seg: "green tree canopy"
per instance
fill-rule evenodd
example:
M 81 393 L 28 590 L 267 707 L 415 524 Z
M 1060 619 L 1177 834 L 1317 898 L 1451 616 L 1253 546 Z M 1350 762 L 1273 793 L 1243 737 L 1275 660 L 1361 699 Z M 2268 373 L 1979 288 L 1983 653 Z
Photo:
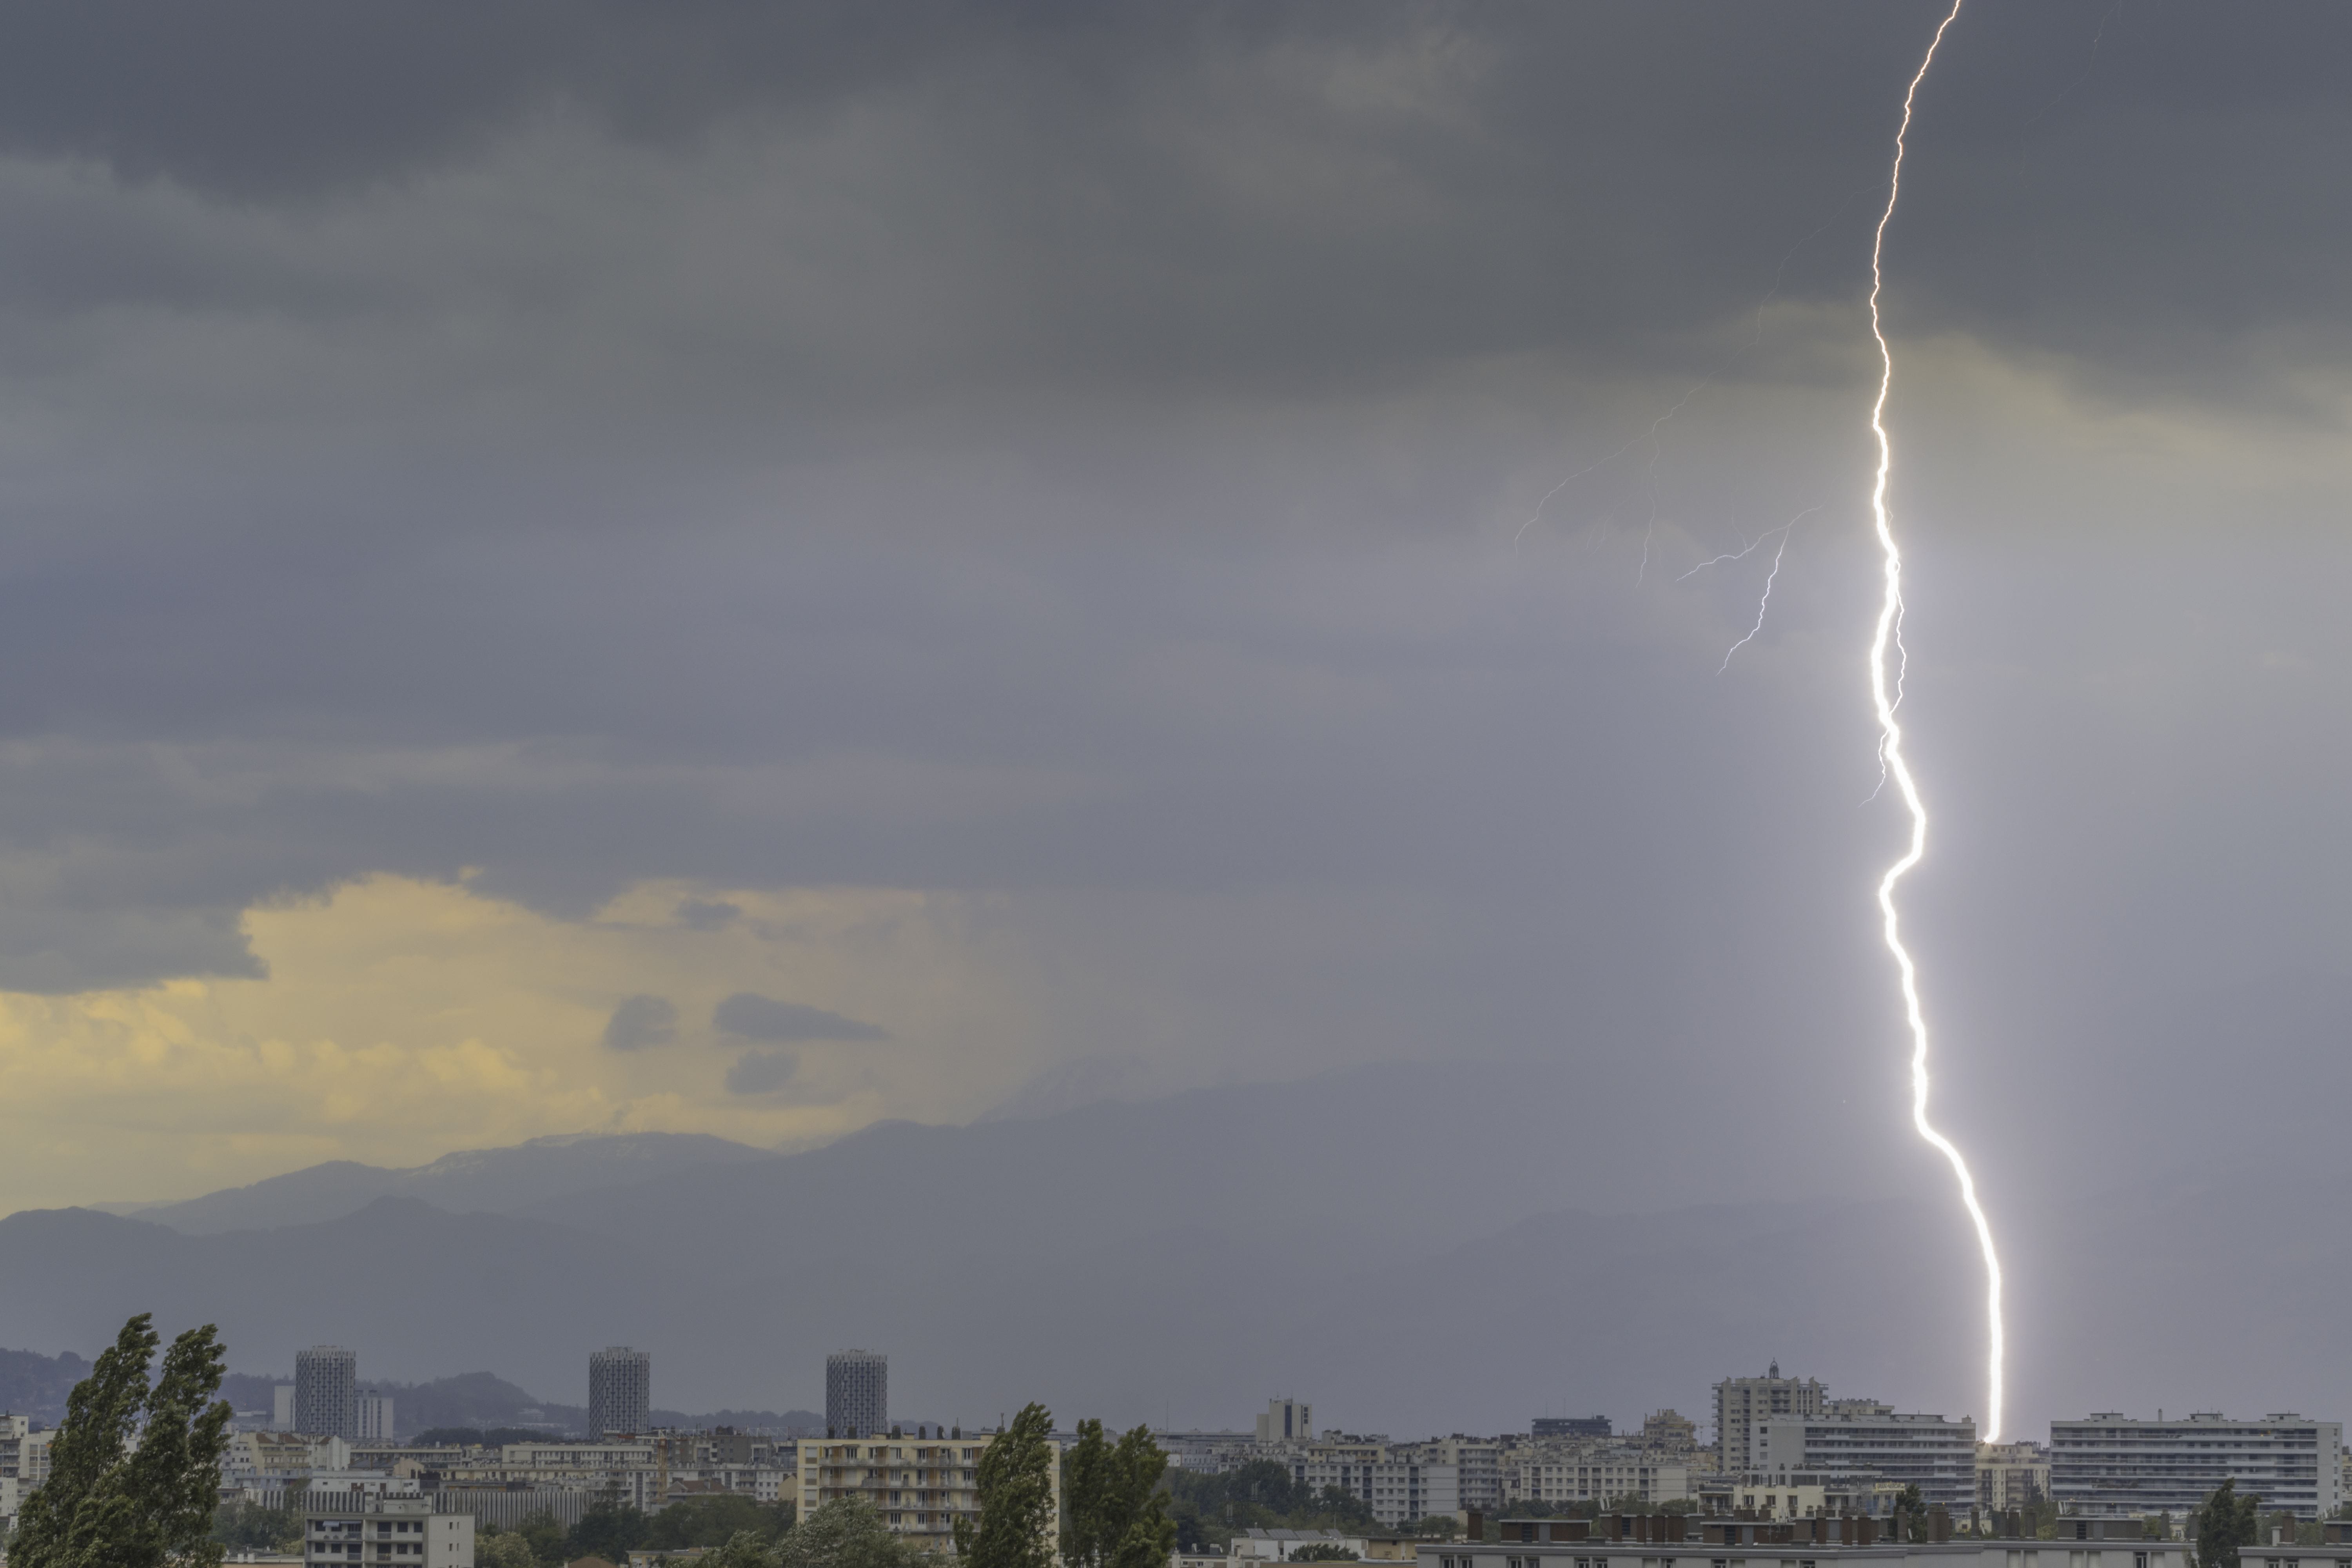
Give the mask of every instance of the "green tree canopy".
M 839 1498 L 822 1503 L 778 1542 L 772 1554 L 773 1568 L 920 1568 L 929 1555 L 888 1530 L 877 1510 L 858 1498 Z
M 2233 1479 L 2228 1479 L 2207 1499 L 2195 1516 L 2193 1531 L 2198 1568 L 2238 1568 L 2240 1547 L 2257 1542 L 2259 1497 L 2237 1495 Z
M 303 1520 L 299 1510 L 291 1508 L 269 1509 L 252 1502 L 221 1505 L 215 1511 L 211 1529 L 212 1537 L 228 1551 L 278 1551 L 300 1542 L 303 1535 Z
M 1171 1469 L 1164 1477 L 1178 1545 L 1188 1551 L 1228 1542 L 1236 1532 L 1250 1528 L 1329 1529 L 1370 1532 L 1380 1527 L 1366 1502 L 1339 1487 L 1315 1489 L 1297 1483 L 1287 1466 L 1269 1460 L 1256 1460 L 1218 1475 Z
M 966 1568 L 1055 1568 L 1054 1449 L 1050 1413 L 1034 1402 L 1024 1406 L 982 1454 L 975 1478 L 981 1511 L 977 1526 L 960 1517 L 954 1524 L 956 1552 Z
M 148 1313 L 132 1317 L 73 1393 L 51 1449 L 50 1479 L 23 1503 L 10 1549 L 11 1568 L 163 1568 L 164 1564 L 214 1565 L 222 1563 L 225 1549 L 211 1534 L 230 1406 L 215 1399 L 226 1360 L 213 1324 L 182 1333 L 170 1346 L 151 1388 L 148 1373 L 159 1340 Z
M 1068 1523 L 1061 1543 L 1062 1561 L 1071 1568 L 1160 1568 L 1175 1546 L 1177 1531 L 1159 1491 L 1168 1460 L 1143 1425 L 1122 1435 L 1115 1445 L 1108 1441 L 1101 1421 L 1090 1418 L 1078 1423 L 1078 1440 L 1064 1459 L 1064 1500 Z
M 842 1498 L 824 1502 L 803 1521 L 774 1535 L 754 1528 L 739 1531 L 700 1561 L 698 1568 L 926 1568 L 932 1561 L 929 1555 L 889 1530 L 875 1509 L 859 1498 Z

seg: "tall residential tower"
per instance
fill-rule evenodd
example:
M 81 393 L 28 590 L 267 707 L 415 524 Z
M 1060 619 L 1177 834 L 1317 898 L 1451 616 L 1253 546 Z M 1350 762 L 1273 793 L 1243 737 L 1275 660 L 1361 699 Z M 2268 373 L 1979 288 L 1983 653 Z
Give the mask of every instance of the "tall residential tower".
M 854 1349 L 833 1352 L 826 1359 L 825 1420 L 828 1433 L 845 1437 L 872 1436 L 887 1431 L 887 1358 L 883 1353 Z
M 650 1430 L 650 1354 L 626 1346 L 610 1346 L 591 1354 L 589 1374 L 589 1436 L 593 1441 L 610 1434 L 641 1435 Z
M 356 1383 L 356 1355 L 352 1350 L 338 1346 L 320 1345 L 297 1352 L 293 1407 L 293 1430 L 307 1436 L 357 1440 L 361 1436 L 359 1396 Z

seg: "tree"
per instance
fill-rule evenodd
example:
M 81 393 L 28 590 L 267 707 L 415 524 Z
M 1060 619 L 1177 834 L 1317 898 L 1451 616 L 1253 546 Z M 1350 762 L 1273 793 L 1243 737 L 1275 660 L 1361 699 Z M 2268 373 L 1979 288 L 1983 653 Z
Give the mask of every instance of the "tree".
M 2238 1568 L 2240 1547 L 2257 1542 L 2260 1499 L 2251 1495 L 2241 1498 L 2235 1491 L 2234 1479 L 2226 1479 L 2200 1508 L 2194 1519 L 2193 1531 L 2197 1568 Z
M 9 1552 L 13 1568 L 159 1568 L 167 1563 L 211 1566 L 223 1562 L 224 1547 L 213 1537 L 219 1462 L 232 1410 L 216 1399 L 226 1360 L 213 1324 L 186 1331 L 173 1341 L 151 1389 L 148 1371 L 159 1341 L 149 1313 L 131 1318 L 72 1394 L 51 1450 L 50 1479 L 24 1501 Z
M 477 1568 L 541 1568 L 540 1559 L 521 1535 L 509 1532 L 486 1534 L 477 1541 L 475 1560 Z
M 542 1510 L 526 1517 L 514 1532 L 541 1562 L 559 1563 L 566 1561 L 562 1551 L 567 1534 L 550 1510 Z
M 1298 1547 L 1288 1554 L 1288 1560 L 1297 1562 L 1354 1562 L 1360 1560 L 1359 1554 L 1351 1549 L 1328 1542 L 1318 1542 Z
M 629 1550 L 645 1544 L 649 1531 L 646 1516 L 632 1505 L 606 1500 L 591 1506 L 567 1535 L 562 1554 L 566 1562 L 594 1556 L 614 1563 L 625 1563 Z
M 1024 1406 L 982 1455 L 975 1480 L 982 1512 L 977 1527 L 960 1516 L 954 1523 L 955 1551 L 966 1568 L 1055 1568 L 1055 1549 L 1050 1538 L 1055 1521 L 1054 1462 L 1050 1412 L 1034 1402 Z
M 873 1506 L 857 1498 L 839 1498 L 823 1503 L 781 1537 L 768 1555 L 774 1568 L 919 1568 L 928 1555 L 889 1531 Z
M 229 1551 L 280 1551 L 300 1542 L 304 1533 L 301 1515 L 292 1508 L 270 1509 L 250 1502 L 222 1505 L 215 1512 L 211 1528 L 212 1538 Z
M 1175 1547 L 1177 1527 L 1161 1499 L 1160 1484 L 1168 1464 L 1146 1426 L 1139 1426 L 1110 1445 L 1099 1420 L 1091 1418 L 1079 1423 L 1079 1439 L 1064 1460 L 1064 1499 L 1069 1523 L 1061 1543 L 1063 1563 L 1076 1568 L 1159 1568 Z

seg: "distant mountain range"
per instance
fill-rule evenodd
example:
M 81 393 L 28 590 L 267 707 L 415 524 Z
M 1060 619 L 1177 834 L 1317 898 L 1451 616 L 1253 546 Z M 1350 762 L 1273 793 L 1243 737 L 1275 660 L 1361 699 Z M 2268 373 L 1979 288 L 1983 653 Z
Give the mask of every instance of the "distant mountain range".
M 699 1171 L 770 1157 L 765 1151 L 704 1134 L 638 1133 L 614 1135 L 583 1134 L 536 1139 L 516 1147 L 454 1152 L 422 1167 L 390 1169 L 337 1161 L 183 1202 L 144 1205 L 111 1205 L 109 1212 L 151 1220 L 193 1236 L 310 1224 L 343 1217 L 381 1196 L 409 1196 L 451 1212 L 519 1213 L 540 1202 L 678 1173 Z
M 824 1353 L 857 1344 L 890 1353 L 893 1408 L 978 1424 L 1038 1397 L 1063 1417 L 1234 1426 L 1277 1392 L 1313 1399 L 1321 1423 L 1404 1434 L 1520 1427 L 1533 1413 L 1603 1410 L 1629 1422 L 1663 1405 L 1703 1416 L 1712 1381 L 1778 1360 L 1846 1394 L 1981 1415 L 1980 1277 L 1965 1223 L 1938 1192 L 1599 1215 L 1561 1201 L 1571 1191 L 1625 1205 L 1643 1175 L 1618 1154 L 1600 1175 L 1582 1140 L 1630 1121 L 1661 1166 L 1709 1131 L 1653 1106 L 1628 1114 L 1591 1101 L 1569 1071 L 1384 1067 L 960 1127 L 887 1124 L 806 1153 L 765 1155 L 719 1141 L 540 1142 L 397 1173 L 328 1165 L 135 1218 L 66 1209 L 0 1219 L 0 1337 L 40 1350 L 93 1353 L 131 1311 L 153 1309 L 163 1327 L 217 1321 L 242 1372 L 287 1367 L 312 1342 L 353 1346 L 365 1380 L 393 1379 L 403 1426 L 573 1419 L 592 1349 L 623 1342 L 653 1352 L 656 1399 L 668 1409 L 781 1413 L 772 1426 L 821 1405 Z M 2121 1188 L 2009 1216 L 2013 1430 L 2089 1409 L 2169 1406 L 2343 1415 L 2352 1402 L 2333 1305 L 2352 1289 L 2351 1184 L 2248 1176 L 2195 1189 Z M 0 1373 L 53 1389 L 65 1373 L 0 1356 Z

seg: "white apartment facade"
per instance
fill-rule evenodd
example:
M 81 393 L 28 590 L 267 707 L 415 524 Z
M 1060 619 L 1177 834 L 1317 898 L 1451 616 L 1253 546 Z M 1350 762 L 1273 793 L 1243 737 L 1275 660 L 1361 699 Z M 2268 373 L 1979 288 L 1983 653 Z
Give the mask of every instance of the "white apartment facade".
M 1458 1509 L 1494 1512 L 1503 1508 L 1507 1495 L 1504 1473 L 1506 1446 L 1497 1439 L 1470 1437 L 1456 1434 L 1450 1436 L 1390 1447 L 1391 1456 L 1413 1458 L 1423 1463 L 1449 1466 L 1454 1470 Z
M 1979 1508 L 1988 1513 L 2005 1512 L 2039 1504 L 2050 1497 L 2051 1460 L 2048 1446 L 2027 1441 L 1979 1445 L 1977 1468 Z
M 1727 1378 L 1714 1385 L 1717 1468 L 1725 1472 L 1752 1471 L 1767 1468 L 1759 1460 L 1754 1447 L 1760 1423 L 1776 1417 L 1811 1417 L 1822 1414 L 1825 1390 L 1817 1379 L 1783 1378 L 1775 1362 L 1765 1377 Z
M 1457 1465 L 1424 1460 L 1407 1447 L 1391 1453 L 1386 1445 L 1318 1446 L 1293 1463 L 1294 1479 L 1316 1490 L 1335 1486 L 1364 1501 L 1379 1523 L 1393 1528 L 1434 1514 L 1453 1514 L 1462 1508 Z
M 2071 1540 L 2043 1542 L 1958 1539 L 1946 1543 L 1879 1543 L 1868 1546 L 1754 1540 L 1772 1528 L 1698 1526 L 1695 1521 L 1686 1539 L 1669 1542 L 1504 1541 L 1481 1544 L 1425 1542 L 1419 1556 L 1420 1568 L 2190 1568 L 2186 1542 L 2141 1540 Z M 2307 1548 L 2291 1568 L 2352 1568 L 2352 1563 Z M 2290 1568 L 2291 1559 L 2262 1561 L 2247 1547 L 2245 1568 Z M 1710 1535 L 1739 1535 L 1738 1540 L 1707 1540 Z
M 405 1490 L 321 1490 L 306 1501 L 303 1559 L 308 1568 L 331 1564 L 351 1568 L 474 1568 L 476 1521 L 468 1513 L 436 1513 L 432 1500 L 412 1489 Z
M 1686 1459 L 1666 1458 L 1624 1444 L 1591 1442 L 1580 1444 L 1549 1443 L 1516 1449 L 1504 1462 L 1507 1498 L 1555 1504 L 1633 1498 L 1654 1504 L 1693 1497 L 1691 1468 Z
M 1753 1448 L 1758 1461 L 1748 1471 L 1759 1476 L 1813 1474 L 1832 1484 L 1864 1474 L 1896 1486 L 1917 1485 L 1926 1504 L 1945 1506 L 1955 1518 L 1965 1519 L 1977 1499 L 1977 1432 L 1972 1418 L 1951 1419 L 1930 1414 L 1901 1414 L 1868 1402 L 1850 1401 L 1814 1416 L 1774 1416 L 1754 1423 Z
M 2050 1494 L 2065 1512 L 2095 1517 L 2142 1516 L 2171 1510 L 2177 1517 L 2193 1511 L 2224 1479 L 2234 1480 L 2240 1491 L 2261 1496 L 2264 1509 L 2288 1511 L 2303 1521 L 2326 1519 L 2345 1501 L 2343 1425 L 2287 1413 L 2267 1415 L 2258 1421 L 2234 1421 L 2214 1412 L 2169 1420 L 2139 1420 L 2111 1412 L 2051 1424 Z
M 947 1436 L 916 1436 L 802 1439 L 797 1445 L 796 1488 L 799 1518 L 806 1519 L 825 1502 L 848 1496 L 862 1499 L 877 1510 L 888 1529 L 919 1547 L 945 1554 L 952 1552 L 952 1530 L 957 1519 L 978 1521 L 977 1466 L 997 1433 L 952 1431 Z M 1055 1500 L 1051 1518 L 1059 1521 L 1060 1465 L 1048 1468 Z M 1057 1523 L 1048 1527 L 1057 1533 L 1048 1551 L 1058 1552 Z

